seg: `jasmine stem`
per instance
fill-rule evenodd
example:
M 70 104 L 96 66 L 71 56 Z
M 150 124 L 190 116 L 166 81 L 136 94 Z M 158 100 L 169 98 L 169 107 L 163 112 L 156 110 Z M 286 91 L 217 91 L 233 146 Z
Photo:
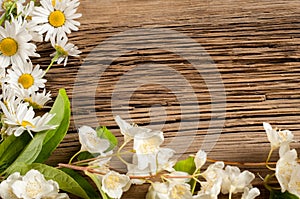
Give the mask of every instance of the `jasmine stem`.
M 232 197 L 232 192 L 230 190 L 229 195 L 229 199 L 233 198 Z
M 97 171 L 94 169 L 87 167 L 78 166 L 69 164 L 59 163 L 58 166 L 60 168 L 67 168 L 75 170 L 87 172 L 94 173 L 102 175 L 105 175 L 105 173 Z
M 231 165 L 249 166 L 265 166 L 266 164 L 266 162 L 240 162 L 226 161 L 222 161 L 226 164 Z M 209 159 L 208 157 L 207 162 L 211 162 L 214 163 L 219 161 L 220 160 Z M 268 162 L 268 165 L 274 165 L 277 163 L 275 162 Z
M 68 163 L 69 164 L 71 164 L 74 158 L 81 153 L 81 150 L 79 151 L 72 156 Z
M 270 170 L 275 171 L 275 168 L 270 167 L 269 165 L 269 161 L 273 152 L 273 148 L 271 148 L 269 152 L 268 156 L 266 160 L 266 167 Z
M 102 158 L 106 158 L 116 156 L 118 155 L 114 153 L 114 154 L 103 156 L 105 157 L 96 157 L 87 159 L 74 162 L 72 163 L 75 165 L 79 165 L 94 161 Z M 120 155 L 132 153 L 133 152 L 127 151 L 125 152 L 120 153 Z
M 126 145 L 127 143 L 128 145 L 129 141 L 127 141 L 123 143 L 118 150 L 116 155 L 117 155 L 118 158 L 126 165 L 130 164 L 129 163 L 121 157 L 121 151 Z
M 195 190 L 198 179 L 197 180 L 198 175 L 197 175 L 199 172 L 199 170 L 195 170 L 195 172 L 193 174 L 193 181 L 194 179 L 192 186 L 191 192 L 193 196 Z

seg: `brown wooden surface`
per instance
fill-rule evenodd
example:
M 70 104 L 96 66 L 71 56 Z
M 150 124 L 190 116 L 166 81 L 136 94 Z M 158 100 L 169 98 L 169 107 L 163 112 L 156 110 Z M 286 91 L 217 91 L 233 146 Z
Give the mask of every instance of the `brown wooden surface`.
M 47 86 L 55 96 L 59 87 L 65 87 L 69 96 L 72 99 L 76 74 L 87 56 L 97 45 L 116 34 L 135 28 L 165 28 L 177 31 L 186 35 L 201 44 L 214 61 L 221 75 L 226 93 L 226 120 L 220 137 L 212 151 L 207 155 L 211 158 L 221 160 L 247 162 L 262 162 L 266 159 L 269 147 L 262 125 L 263 121 L 269 122 L 274 126 L 293 131 L 295 135 L 295 140 L 300 140 L 299 118 L 300 108 L 300 70 L 299 66 L 300 44 L 300 0 L 294 0 L 183 0 L 81 0 L 80 11 L 83 15 L 79 32 L 75 32 L 70 35 L 70 40 L 77 45 L 83 51 L 81 60 L 71 58 L 67 67 L 58 66 L 52 68 L 47 76 L 48 80 Z M 145 43 L 145 48 L 130 52 L 118 58 L 107 68 L 100 81 L 96 79 L 92 82 L 80 82 L 87 85 L 98 85 L 95 100 L 95 108 L 100 124 L 107 126 L 122 140 L 113 118 L 111 99 L 115 83 L 129 70 L 141 64 L 162 64 L 170 67 L 182 74 L 195 90 L 201 112 L 199 117 L 190 104 L 190 111 L 186 113 L 192 119 L 180 121 L 181 113 L 178 108 L 180 104 L 174 93 L 160 85 L 146 85 L 139 88 L 133 94 L 129 103 L 130 107 L 130 116 L 132 121 L 142 126 L 149 123 L 149 110 L 154 104 L 166 109 L 167 120 L 163 128 L 167 144 L 177 133 L 180 122 L 195 122 L 201 119 L 198 128 L 186 130 L 197 134 L 196 138 L 185 153 L 188 154 L 196 152 L 202 144 L 211 117 L 210 102 L 210 95 L 203 79 L 187 61 L 173 53 L 153 48 L 157 38 L 153 37 L 149 43 Z M 66 161 L 80 148 L 73 117 L 69 133 L 48 162 L 54 164 Z M 86 112 L 76 113 L 76 122 L 92 125 L 89 111 L 92 107 L 83 100 L 81 105 L 86 107 Z M 123 198 L 144 198 L 148 186 L 133 186 L 129 192 L 125 194 Z M 264 176 L 268 171 L 263 167 L 240 167 Z M 254 183 L 261 188 L 262 194 L 259 198 L 267 198 L 266 192 L 261 185 L 261 180 L 257 177 Z M 151 119 L 158 121 L 163 117 L 154 111 Z M 181 43 L 187 50 L 192 48 L 192 44 Z M 45 67 L 49 62 L 49 58 L 42 60 Z M 123 41 L 129 40 L 132 35 L 122 37 Z M 82 89 L 82 96 L 91 91 Z M 299 151 L 299 142 L 293 145 Z M 119 104 L 121 110 L 127 104 Z M 86 65 L 97 65 L 97 61 Z

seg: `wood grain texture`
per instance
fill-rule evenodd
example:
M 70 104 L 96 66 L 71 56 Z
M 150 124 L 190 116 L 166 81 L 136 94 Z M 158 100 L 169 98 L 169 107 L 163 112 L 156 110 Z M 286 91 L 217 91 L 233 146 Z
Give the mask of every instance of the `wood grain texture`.
M 151 125 L 152 128 L 163 129 L 167 145 L 174 142 L 173 137 L 183 139 L 193 138 L 191 145 L 183 151 L 176 151 L 184 157 L 199 150 L 208 131 L 211 120 L 222 120 L 222 112 L 226 111 L 226 117 L 219 139 L 208 155 L 212 159 L 246 162 L 263 162 L 267 157 L 269 145 L 261 123 L 265 121 L 279 128 L 293 131 L 296 140 L 300 140 L 299 118 L 300 108 L 300 70 L 299 66 L 300 44 L 300 0 L 294 0 L 185 0 L 95 0 L 81 0 L 80 10 L 82 14 L 80 31 L 72 33 L 70 38 L 83 52 L 80 60 L 71 58 L 67 67 L 56 66 L 49 70 L 47 87 L 56 96 L 58 88 L 65 87 L 72 101 L 76 95 L 77 104 L 72 106 L 73 116 L 69 133 L 48 162 L 55 165 L 60 162 L 65 162 L 80 148 L 76 131 L 78 125 L 87 124 L 95 127 L 95 115 L 99 125 L 106 125 L 122 141 L 120 133 L 113 119 L 114 111 L 128 113 L 129 117 L 124 118 L 143 126 Z M 214 77 L 216 71 L 202 63 L 204 68 L 200 73 L 189 61 L 182 56 L 171 51 L 169 47 L 163 50 L 161 35 L 144 32 L 142 45 L 134 40 L 142 35 L 121 33 L 139 28 L 157 29 L 161 28 L 176 31 L 195 41 L 188 43 L 183 40 L 173 43 L 173 47 L 184 49 L 190 59 L 196 54 L 195 45 L 200 44 L 211 57 L 221 78 L 226 96 L 226 106 L 223 110 L 224 101 L 214 103 L 214 110 L 212 110 L 213 95 L 218 97 L 218 89 L 212 92 L 204 78 Z M 99 75 L 99 68 L 104 61 L 100 53 L 108 53 L 107 49 L 90 55 L 91 51 L 116 34 L 122 35 L 114 39 L 110 56 L 118 56 L 118 43 L 134 44 L 136 48 L 119 56 Z M 144 198 L 147 186 L 133 186 L 122 198 Z M 263 176 L 269 173 L 264 167 L 245 167 L 241 169 L 248 169 Z M 267 192 L 263 188 L 261 180 L 257 177 L 254 183 L 261 188 L 262 195 L 258 198 L 267 198 Z M 140 85 L 136 88 L 130 75 L 138 81 L 149 78 L 149 84 Z M 170 69 L 186 81 L 181 82 L 172 77 L 173 73 L 169 71 L 159 71 L 164 67 Z M 75 79 L 84 66 L 92 69 L 82 75 L 83 79 Z M 39 60 L 44 67 L 49 63 L 49 57 Z M 42 57 L 48 55 L 48 46 L 43 46 Z M 148 70 L 133 70 L 141 66 L 148 66 Z M 155 84 L 151 81 L 159 76 L 162 81 Z M 213 78 L 209 84 L 215 85 L 220 83 Z M 300 146 L 299 142 L 292 145 L 299 151 Z M 123 100 L 122 96 L 130 95 L 129 101 Z M 175 87 L 167 88 L 168 84 L 174 84 Z M 180 124 L 184 126 L 179 135 Z M 178 149 L 187 147 L 178 145 Z M 186 89 L 187 84 L 192 90 Z M 115 92 L 118 84 L 119 91 Z M 214 113 L 220 113 L 219 117 Z

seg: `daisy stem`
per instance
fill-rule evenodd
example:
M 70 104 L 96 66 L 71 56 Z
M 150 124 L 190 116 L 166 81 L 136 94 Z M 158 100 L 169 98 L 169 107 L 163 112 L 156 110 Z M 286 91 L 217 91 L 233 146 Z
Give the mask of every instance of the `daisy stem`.
M 79 151 L 73 155 L 69 161 L 68 165 L 69 164 L 71 164 L 74 158 L 82 152 L 80 151 Z
M 45 71 L 44 75 L 47 73 L 54 63 L 56 60 L 57 62 L 58 57 L 59 59 L 59 55 L 57 52 L 55 55 L 51 60 L 51 62 Z

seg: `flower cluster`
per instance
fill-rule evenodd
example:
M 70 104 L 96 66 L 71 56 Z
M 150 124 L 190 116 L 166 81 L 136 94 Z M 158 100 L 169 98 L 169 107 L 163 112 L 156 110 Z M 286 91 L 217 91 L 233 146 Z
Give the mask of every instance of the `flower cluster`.
M 77 30 L 80 23 L 75 20 L 81 16 L 81 14 L 76 13 L 79 2 L 78 0 L 68 0 L 64 1 L 56 0 L 41 0 L 39 5 L 35 1 L 15 0 L 0 0 L 2 14 L 0 20 L 0 38 L 0 81 L 2 92 L 0 99 L 0 104 L 2 112 L 1 121 L 2 121 L 1 130 L 1 137 L 4 138 L 13 134 L 19 136 L 26 131 L 33 137 L 33 133 L 56 128 L 56 126 L 48 123 L 53 118 L 54 114 L 46 113 L 41 116 L 36 116 L 35 109 L 43 109 L 51 99 L 51 93 L 46 91 L 45 86 L 46 81 L 45 77 L 46 73 L 56 60 L 57 64 L 65 60 L 64 65 L 66 65 L 68 56 L 77 56 L 80 52 L 75 45 L 68 43 L 68 39 L 67 34 Z M 55 52 L 50 56 L 53 56 L 51 63 L 46 70 L 42 69 L 39 64 L 32 64 L 31 57 L 41 57 L 36 51 L 37 48 L 36 43 L 50 40 Z
M 5 180 L 1 182 L 0 187 L 0 197 L 4 199 L 16 199 L 20 198 L 27 199 L 37 199 L 35 198 L 44 199 L 69 199 L 68 195 L 64 193 L 59 193 L 59 187 L 56 181 L 50 180 L 47 181 L 44 177 L 39 171 L 35 170 L 30 170 L 22 177 L 18 171 L 12 174 Z
M 275 175 L 280 185 L 282 193 L 288 192 L 300 198 L 300 187 L 299 189 L 300 181 L 300 165 L 298 162 L 297 151 L 294 149 L 290 149 L 290 144 L 293 140 L 294 135 L 288 130 L 283 130 L 273 129 L 269 123 L 264 123 L 263 125 L 264 127 L 271 145 L 270 152 L 267 161 L 267 165 L 270 170 L 275 171 Z M 279 149 L 279 159 L 276 164 L 276 168 L 271 168 L 268 164 L 270 157 L 274 150 Z M 270 176 L 267 176 L 265 180 L 267 183 Z M 267 185 L 267 188 L 271 189 L 273 188 Z
M 87 151 L 95 156 L 91 161 L 88 161 L 88 169 L 84 169 L 88 176 L 93 176 L 92 178 L 98 186 L 101 193 L 106 194 L 112 198 L 121 198 L 123 192 L 127 191 L 132 184 L 136 184 L 151 183 L 146 198 L 149 199 L 155 198 L 168 199 L 184 198 L 211 199 L 216 199 L 220 193 L 229 194 L 229 199 L 234 194 L 238 193 L 242 194 L 242 199 L 252 199 L 260 194 L 258 189 L 252 187 L 251 183 L 255 176 L 251 172 L 247 171 L 241 172 L 238 167 L 229 166 L 225 166 L 224 162 L 219 161 L 212 164 L 204 171 L 201 170 L 207 159 L 205 151 L 199 150 L 195 156 L 181 162 L 173 158 L 175 151 L 171 149 L 161 147 L 164 140 L 163 132 L 149 129 L 130 124 L 116 115 L 115 120 L 119 126 L 121 134 L 124 134 L 124 142 L 120 147 L 115 154 L 113 154 L 108 133 L 104 137 L 99 128 L 95 130 L 87 126 L 82 126 L 79 130 L 79 140 L 81 144 L 81 148 L 80 152 Z M 117 156 L 127 167 L 127 171 L 125 175 L 110 168 L 109 163 L 112 156 Z M 131 154 L 131 162 L 126 161 L 122 156 L 124 154 Z M 123 152 L 124 147 L 132 142 L 132 147 L 128 152 Z M 154 176 L 160 176 L 160 182 L 150 180 Z M 200 183 L 201 189 L 196 192 L 196 185 Z M 81 164 L 86 161 L 80 161 L 77 163 Z
M 116 115 L 115 120 L 125 141 L 119 146 L 117 138 L 105 127 L 94 128 L 87 126 L 83 126 L 78 129 L 81 148 L 70 160 L 68 165 L 62 163 L 57 167 L 51 167 L 43 163 L 52 153 L 67 133 L 71 114 L 69 100 L 65 91 L 60 90 L 51 110 L 46 112 L 51 96 L 50 92 L 46 91 L 45 85 L 47 81 L 45 76 L 54 63 L 66 65 L 69 56 L 79 57 L 80 52 L 75 45 L 68 42 L 68 35 L 73 31 L 77 31 L 81 24 L 76 20 L 82 16 L 77 11 L 79 0 L 41 0 L 37 2 L 33 0 L 0 0 L 0 83 L 2 92 L 0 96 L 0 109 L 1 113 L 0 132 L 0 197 L 4 199 L 22 198 L 27 199 L 69 199 L 67 193 L 59 193 L 59 188 L 81 198 L 100 198 L 99 193 L 104 198 L 113 198 L 120 199 L 124 192 L 128 191 L 132 185 L 150 184 L 145 198 L 150 199 L 217 199 L 220 194 L 227 194 L 230 199 L 234 194 L 242 199 L 255 199 L 261 192 L 251 184 L 256 175 L 246 170 L 242 171 L 237 166 L 230 166 L 230 163 L 208 159 L 206 152 L 199 150 L 195 155 L 191 155 L 185 160 L 176 160 L 175 153 L 173 149 L 163 147 L 164 137 L 163 132 L 128 123 L 120 117 Z M 274 173 L 265 177 L 263 182 L 265 186 L 271 193 L 271 198 L 300 198 L 300 166 L 298 162 L 297 151 L 289 147 L 294 138 L 292 131 L 273 129 L 269 123 L 263 123 L 269 141 L 271 145 L 269 154 L 264 165 Z M 53 57 L 48 67 L 44 69 L 41 63 L 33 63 L 33 57 L 41 57 L 36 48 L 40 42 L 50 42 L 54 52 L 48 56 Z M 117 170 L 110 165 L 114 157 L 121 161 L 126 166 L 126 171 Z M 96 192 L 86 179 L 73 170 L 83 171 L 95 184 L 99 192 Z M 279 160 L 275 163 L 269 162 L 273 152 L 279 148 Z M 270 180 L 275 178 L 280 186 L 274 187 Z
M 0 96 L 0 115 L 1 119 L 0 126 L 0 152 L 0 174 L 1 180 L 10 173 L 10 176 L 0 184 L 0 196 L 4 199 L 22 198 L 27 199 L 49 199 L 53 198 L 60 199 L 69 198 L 67 194 L 58 194 L 59 188 L 58 183 L 52 180 L 45 180 L 43 174 L 36 170 L 30 170 L 23 176 L 18 172 L 13 172 L 23 170 L 33 162 L 41 163 L 55 148 L 58 143 L 51 146 L 46 146 L 48 140 L 53 134 L 57 133 L 56 129 L 60 130 L 62 136 L 68 130 L 59 129 L 61 126 L 59 120 L 65 118 L 69 119 L 67 114 L 69 109 L 66 111 L 59 109 L 61 113 L 54 111 L 47 112 L 51 98 L 51 93 L 46 91 L 45 85 L 47 81 L 45 77 L 47 72 L 56 61 L 59 64 L 64 61 L 64 66 L 67 64 L 68 56 L 78 57 L 81 52 L 78 49 L 74 44 L 68 42 L 68 35 L 73 31 L 77 31 L 80 24 L 77 20 L 82 15 L 76 12 L 79 5 L 79 0 L 42 0 L 37 2 L 33 0 L 28 1 L 24 0 L 0 0 L 0 84 L 2 92 Z M 53 48 L 53 53 L 48 57 L 52 57 L 49 66 L 45 69 L 32 59 L 41 57 L 37 50 L 38 43 L 42 43 L 50 41 Z M 42 169 L 50 169 L 45 165 L 41 164 Z M 17 169 L 16 166 L 23 165 L 25 167 Z M 55 118 L 56 114 L 60 114 L 60 118 Z M 26 131 L 30 136 L 22 134 Z M 67 126 L 69 121 L 65 121 Z M 59 106 L 64 103 L 58 103 Z M 54 177 L 58 174 L 54 173 Z

